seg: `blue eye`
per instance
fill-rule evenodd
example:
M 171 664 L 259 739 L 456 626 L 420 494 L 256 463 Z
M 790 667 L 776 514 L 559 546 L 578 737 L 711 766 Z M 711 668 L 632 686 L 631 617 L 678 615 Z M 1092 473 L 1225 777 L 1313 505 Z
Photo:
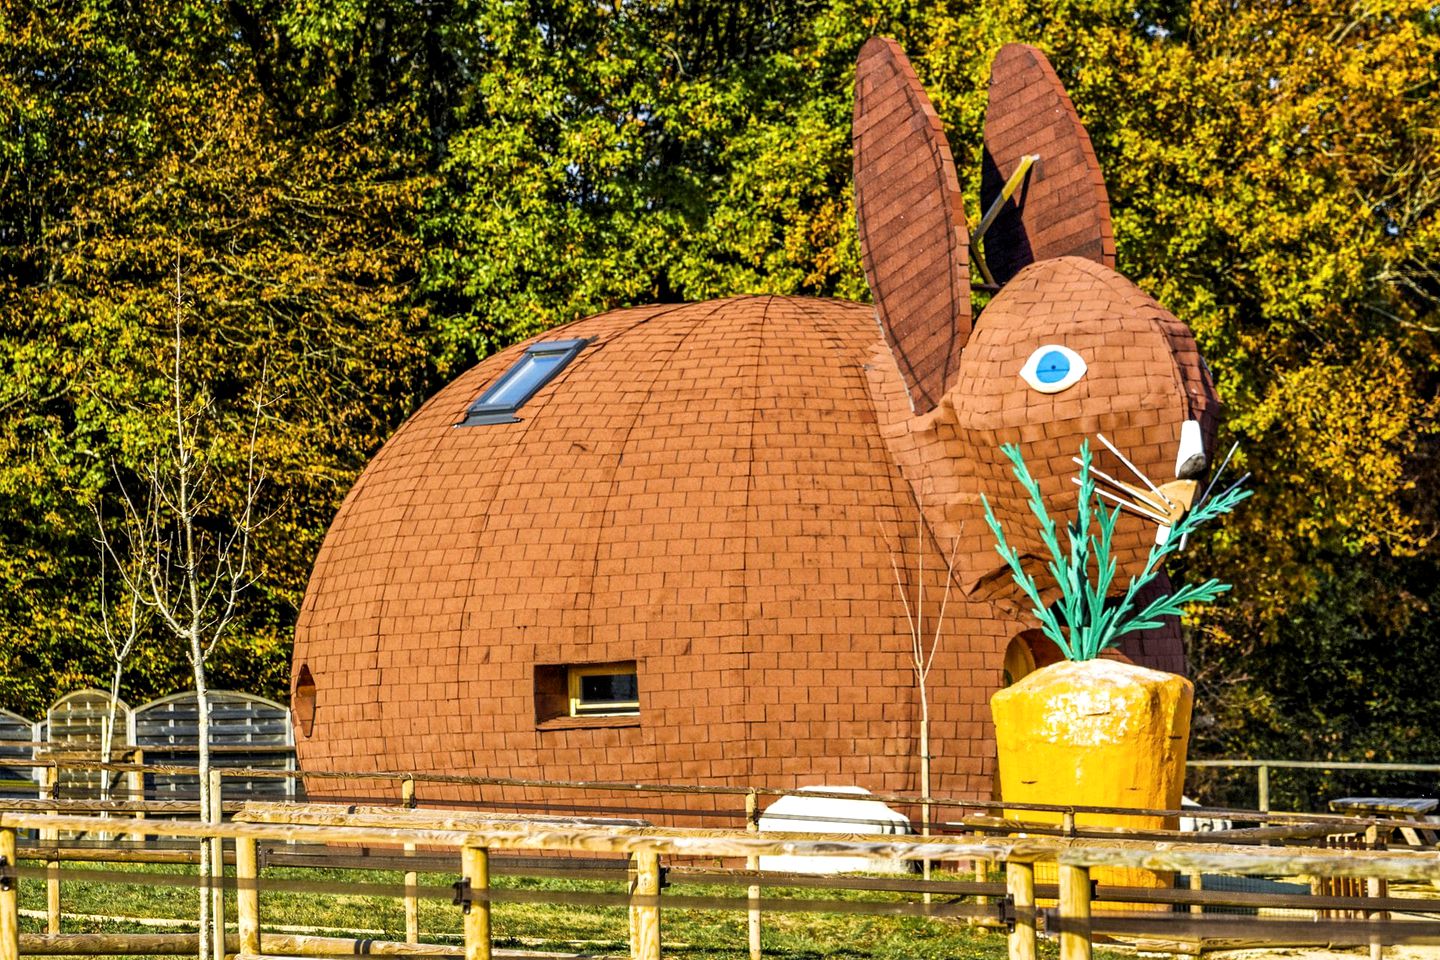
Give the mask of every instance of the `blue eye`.
M 1019 373 L 1029 386 L 1042 393 L 1058 393 L 1077 383 L 1086 373 L 1086 363 L 1076 352 L 1062 345 L 1046 344 L 1033 351 Z
M 1039 381 L 1046 384 L 1052 384 L 1060 381 L 1066 376 L 1071 368 L 1071 364 L 1068 358 L 1058 350 L 1048 350 L 1040 359 L 1036 367 L 1035 374 Z

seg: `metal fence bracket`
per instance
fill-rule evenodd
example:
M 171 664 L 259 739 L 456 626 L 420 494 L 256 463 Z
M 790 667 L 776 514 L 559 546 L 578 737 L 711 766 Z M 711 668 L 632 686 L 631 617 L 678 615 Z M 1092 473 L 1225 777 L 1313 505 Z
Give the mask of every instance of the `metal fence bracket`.
M 462 908 L 462 914 L 469 915 L 473 902 L 473 892 L 469 878 L 463 878 L 453 883 L 452 887 L 455 892 L 451 903 Z

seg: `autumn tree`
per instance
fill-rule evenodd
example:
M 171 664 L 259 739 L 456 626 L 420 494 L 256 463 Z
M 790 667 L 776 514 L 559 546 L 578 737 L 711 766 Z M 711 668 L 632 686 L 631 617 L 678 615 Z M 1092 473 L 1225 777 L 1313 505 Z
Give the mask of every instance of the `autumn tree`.
M 31 0 L 4 8 L 0 42 L 0 343 L 0 704 L 34 712 L 58 687 L 96 681 L 108 663 L 94 600 L 91 501 L 116 495 L 101 463 L 141 462 L 158 435 L 145 403 L 164 390 L 151 361 L 166 337 L 152 320 L 176 249 L 193 270 L 196 371 L 230 400 L 249 395 L 263 357 L 288 405 L 256 440 L 277 521 L 256 546 L 257 590 L 214 670 L 218 681 L 276 694 L 285 687 L 286 645 L 312 557 L 333 512 L 371 452 L 421 400 L 477 356 L 570 319 L 615 306 L 756 292 L 866 297 L 853 218 L 849 133 L 854 54 L 868 35 L 886 32 L 906 45 L 947 126 L 972 221 L 979 218 L 980 141 L 989 61 L 1004 42 L 1033 42 L 1050 55 L 1090 131 L 1110 189 L 1121 269 L 1192 326 L 1214 373 L 1256 494 L 1249 508 L 1184 558 L 1193 574 L 1236 584 L 1229 599 L 1186 624 L 1199 688 L 1200 751 L 1378 759 L 1434 756 L 1438 715 L 1416 663 L 1430 642 L 1440 577 L 1437 530 L 1437 185 L 1437 14 L 1416 1 L 1378 7 L 1177 0 L 1000 0 L 982 5 L 881 0 L 782 0 L 767 3 L 385 0 L 102 3 L 98 0 Z M 152 635 L 126 680 L 138 697 L 177 688 L 184 668 L 154 656 Z
M 286 399 L 257 438 L 257 458 L 277 483 L 262 508 L 274 517 L 270 536 L 255 544 L 257 590 L 240 612 L 241 630 L 216 653 L 216 683 L 276 694 L 285 687 L 290 630 L 318 540 L 361 464 L 426 391 L 435 373 L 424 341 L 426 310 L 413 296 L 420 257 L 414 218 L 429 180 L 422 127 L 406 104 L 380 104 L 344 121 L 306 124 L 278 110 L 259 81 L 258 65 L 218 7 L 178 0 L 139 10 L 81 0 L 9 9 L 0 40 L 8 70 L 3 79 L 5 192 L 0 224 L 0 350 L 7 415 L 0 441 L 0 631 L 0 700 L 33 714 L 62 689 L 95 682 L 107 666 L 95 602 L 92 502 L 108 498 L 110 515 L 118 515 L 116 482 L 105 464 L 143 465 L 164 434 L 153 412 L 166 391 L 159 362 L 168 342 L 165 278 L 177 256 L 187 264 L 193 326 L 187 344 L 198 380 L 213 384 L 221 401 L 246 399 L 267 362 L 272 392 Z M 126 680 L 137 699 L 183 688 L 187 672 L 152 632 L 141 639 Z M 236 499 L 243 471 L 230 469 L 217 497 Z

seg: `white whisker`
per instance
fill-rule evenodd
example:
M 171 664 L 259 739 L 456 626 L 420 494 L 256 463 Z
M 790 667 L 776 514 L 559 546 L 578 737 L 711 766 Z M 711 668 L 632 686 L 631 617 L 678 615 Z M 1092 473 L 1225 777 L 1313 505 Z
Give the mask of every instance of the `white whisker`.
M 1235 441 L 1219 467 L 1214 473 L 1202 496 L 1198 500 L 1196 504 L 1197 506 L 1206 500 L 1224 472 L 1233 455 L 1238 448 L 1238 441 Z
M 1142 491 L 1114 478 L 1092 466 L 1089 473 L 1111 484 L 1138 500 L 1143 504 L 1159 513 L 1168 513 L 1165 507 L 1151 499 Z M 1071 461 L 1077 464 L 1083 463 L 1079 458 L 1075 457 Z
M 1130 510 L 1159 524 L 1168 526 L 1170 522 L 1169 518 L 1145 509 L 1131 501 L 1115 495 L 1097 487 L 1094 492 L 1098 495 L 1114 501 L 1118 506 Z M 1071 477 L 1072 482 L 1079 486 L 1079 479 Z
M 1173 502 L 1143 473 L 1127 458 L 1102 434 L 1096 433 L 1097 438 L 1133 473 L 1153 492 L 1167 505 L 1173 507 Z
M 1224 491 L 1220 496 L 1223 497 L 1242 485 L 1251 477 L 1251 473 L 1247 472 L 1233 484 Z

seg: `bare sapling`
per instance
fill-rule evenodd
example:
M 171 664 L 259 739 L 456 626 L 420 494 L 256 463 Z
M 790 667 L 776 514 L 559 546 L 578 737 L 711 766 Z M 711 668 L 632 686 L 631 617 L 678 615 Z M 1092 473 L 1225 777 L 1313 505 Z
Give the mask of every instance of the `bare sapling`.
M 209 659 L 236 623 L 241 595 L 254 583 L 252 544 L 256 529 L 265 521 L 257 509 L 265 480 L 256 460 L 260 424 L 268 405 L 264 367 L 254 390 L 241 464 L 244 487 L 227 501 L 219 495 L 227 480 L 228 457 L 219 433 L 220 412 L 205 385 L 192 383 L 187 375 L 184 328 L 186 301 L 180 264 L 177 257 L 167 379 L 168 395 L 163 419 L 165 439 L 146 463 L 131 472 L 139 477 L 128 484 L 119 465 L 112 465 L 123 513 L 123 536 L 102 530 L 99 540 L 130 600 L 147 611 L 183 651 L 191 671 L 197 710 L 198 796 L 202 819 L 213 823 L 220 805 L 211 796 L 211 717 L 207 671 Z M 199 906 L 199 958 L 208 960 L 223 948 L 223 936 L 212 919 L 212 895 L 203 884 Z M 201 843 L 200 875 L 212 881 L 221 868 L 211 844 Z
M 959 538 L 954 538 L 947 561 L 944 592 L 936 615 L 933 635 L 927 632 L 924 621 L 924 579 L 925 531 L 922 511 L 917 513 L 916 536 L 917 569 L 915 598 L 913 604 L 902 578 L 900 553 L 886 537 L 897 588 L 905 612 L 911 644 L 911 664 L 916 683 L 919 710 L 918 731 L 920 771 L 922 835 L 928 836 L 931 831 L 931 762 L 928 681 L 941 640 L 953 581 Z M 923 878 L 928 881 L 931 875 L 932 862 L 925 859 L 922 863 Z M 930 903 L 929 891 L 924 894 L 924 902 Z
M 109 594 L 111 579 L 109 568 L 119 555 L 109 541 L 101 505 L 98 499 L 94 505 L 98 534 L 96 539 L 100 561 L 99 595 L 102 631 L 110 658 L 111 672 L 107 716 L 102 720 L 101 769 L 101 800 L 110 800 L 114 773 L 108 766 L 113 758 L 113 745 L 115 740 L 120 689 L 125 667 L 143 630 L 149 610 L 134 590 L 123 589 L 113 611 Z M 132 555 L 128 562 L 135 563 Z

